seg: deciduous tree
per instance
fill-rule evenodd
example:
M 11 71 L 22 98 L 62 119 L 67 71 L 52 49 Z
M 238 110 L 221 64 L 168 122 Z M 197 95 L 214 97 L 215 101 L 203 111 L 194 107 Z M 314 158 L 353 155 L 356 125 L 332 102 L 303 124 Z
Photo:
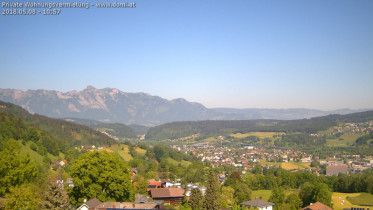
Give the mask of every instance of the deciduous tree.
M 134 196 L 134 189 L 130 179 L 130 172 L 127 165 L 125 163 L 116 153 L 111 153 L 104 151 L 98 152 L 89 152 L 82 155 L 75 161 L 71 167 L 71 175 L 74 180 L 74 186 L 69 195 L 72 203 L 75 205 L 81 204 L 84 199 L 96 198 L 103 202 L 111 200 L 120 201 L 132 201 Z
M 17 141 L 10 139 L 3 144 L 3 149 L 0 153 L 0 195 L 4 195 L 5 193 L 9 193 L 9 189 L 12 187 L 19 186 L 19 185 L 31 182 L 38 174 L 38 170 L 35 161 L 31 159 L 28 153 L 24 154 L 21 154 L 21 146 Z
M 31 188 L 28 187 L 24 185 L 20 185 L 22 186 L 18 186 L 10 188 L 10 192 L 6 194 L 6 202 L 5 209 L 31 209 L 29 210 L 39 209 L 39 202 L 37 198 L 35 196 Z

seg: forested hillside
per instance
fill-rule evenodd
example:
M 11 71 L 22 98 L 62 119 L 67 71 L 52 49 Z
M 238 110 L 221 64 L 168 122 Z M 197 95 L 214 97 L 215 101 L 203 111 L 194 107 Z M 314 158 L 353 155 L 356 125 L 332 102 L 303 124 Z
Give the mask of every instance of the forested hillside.
M 308 119 L 283 121 L 277 120 L 253 120 L 231 121 L 215 121 L 177 122 L 169 123 L 151 128 L 147 133 L 146 138 L 155 140 L 164 139 L 170 139 L 183 137 L 199 133 L 204 135 L 217 134 L 237 133 L 254 132 L 283 132 L 287 133 L 294 132 L 301 132 L 309 134 L 324 130 L 343 122 L 349 122 L 353 123 L 373 120 L 373 111 L 372 111 L 343 115 L 332 115 Z
M 101 131 L 104 131 L 113 136 L 115 136 L 121 139 L 124 138 L 135 138 L 137 137 L 137 133 L 131 128 L 130 127 L 120 123 L 112 123 L 108 124 L 104 124 L 92 126 L 91 127 Z
M 111 138 L 93 129 L 86 126 L 80 125 L 63 120 L 53 119 L 36 114 L 31 114 L 19 107 L 10 103 L 5 103 L 0 101 L 0 113 L 2 113 L 3 119 L 13 121 L 15 126 L 27 125 L 33 126 L 28 129 L 30 130 L 28 135 L 33 135 L 32 138 L 47 142 L 52 152 L 65 151 L 73 146 L 93 144 L 98 145 L 106 145 L 115 142 Z M 10 128 L 9 122 L 4 122 L 4 125 Z M 34 128 L 41 129 L 37 133 Z M 56 148 L 53 151 L 52 147 Z

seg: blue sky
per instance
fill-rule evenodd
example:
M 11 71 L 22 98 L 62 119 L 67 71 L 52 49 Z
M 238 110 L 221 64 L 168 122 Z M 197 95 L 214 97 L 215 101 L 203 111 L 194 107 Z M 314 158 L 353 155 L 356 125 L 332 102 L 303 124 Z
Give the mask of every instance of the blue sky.
M 184 98 L 190 101 L 199 102 L 208 107 L 257 108 L 313 108 L 327 110 L 342 108 L 373 108 L 373 0 L 235 0 L 231 1 L 209 0 L 137 0 L 135 9 L 63 9 L 59 16 L 0 16 L 0 88 L 60 90 L 64 92 L 84 89 L 88 84 L 99 88 L 112 87 L 127 92 L 143 92 L 169 99 Z M 78 2 L 116 2 L 112 0 L 79 0 Z M 38 0 L 45 2 L 72 2 L 60 0 Z

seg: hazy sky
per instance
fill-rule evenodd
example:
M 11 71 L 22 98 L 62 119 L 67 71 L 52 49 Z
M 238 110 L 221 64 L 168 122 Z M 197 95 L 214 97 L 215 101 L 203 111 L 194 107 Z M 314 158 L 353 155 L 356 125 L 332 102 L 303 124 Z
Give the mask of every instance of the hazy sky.
M 0 88 L 60 90 L 64 92 L 74 90 L 83 90 L 88 84 L 99 88 L 112 87 L 127 92 L 143 92 L 169 99 L 184 98 L 190 101 L 199 102 L 208 107 L 257 108 L 314 108 L 327 110 L 341 108 L 373 108 L 373 0 L 242 0 L 223 1 L 217 0 L 136 0 L 136 8 L 132 9 L 119 8 L 115 9 L 63 9 L 59 16 L 14 16 L 0 15 Z M 101 2 L 112 3 L 114 0 L 80 0 L 76 2 Z M 39 2 L 73 2 L 65 0 L 39 0 Z

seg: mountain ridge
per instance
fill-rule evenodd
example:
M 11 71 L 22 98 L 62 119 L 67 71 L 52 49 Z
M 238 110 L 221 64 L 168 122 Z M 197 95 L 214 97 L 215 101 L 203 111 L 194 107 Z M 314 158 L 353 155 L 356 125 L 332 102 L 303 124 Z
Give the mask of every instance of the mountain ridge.
M 169 100 L 156 96 L 145 93 L 132 93 L 124 92 L 116 88 L 108 88 L 98 89 L 92 86 L 88 86 L 80 92 L 75 90 L 66 92 L 62 92 L 54 90 L 46 90 L 42 89 L 25 91 L 13 89 L 0 89 L 0 100 L 16 104 L 27 110 L 31 113 L 36 113 L 54 118 L 75 118 L 90 119 L 102 122 L 109 123 L 136 124 L 148 126 L 154 126 L 166 123 L 178 121 L 222 120 L 241 120 L 264 119 L 275 119 L 282 120 L 301 119 L 327 115 L 330 114 L 347 114 L 363 110 L 346 110 L 324 111 L 313 109 L 263 109 L 257 108 L 241 109 L 219 108 L 207 108 L 201 104 L 196 102 L 190 102 L 182 98 Z

